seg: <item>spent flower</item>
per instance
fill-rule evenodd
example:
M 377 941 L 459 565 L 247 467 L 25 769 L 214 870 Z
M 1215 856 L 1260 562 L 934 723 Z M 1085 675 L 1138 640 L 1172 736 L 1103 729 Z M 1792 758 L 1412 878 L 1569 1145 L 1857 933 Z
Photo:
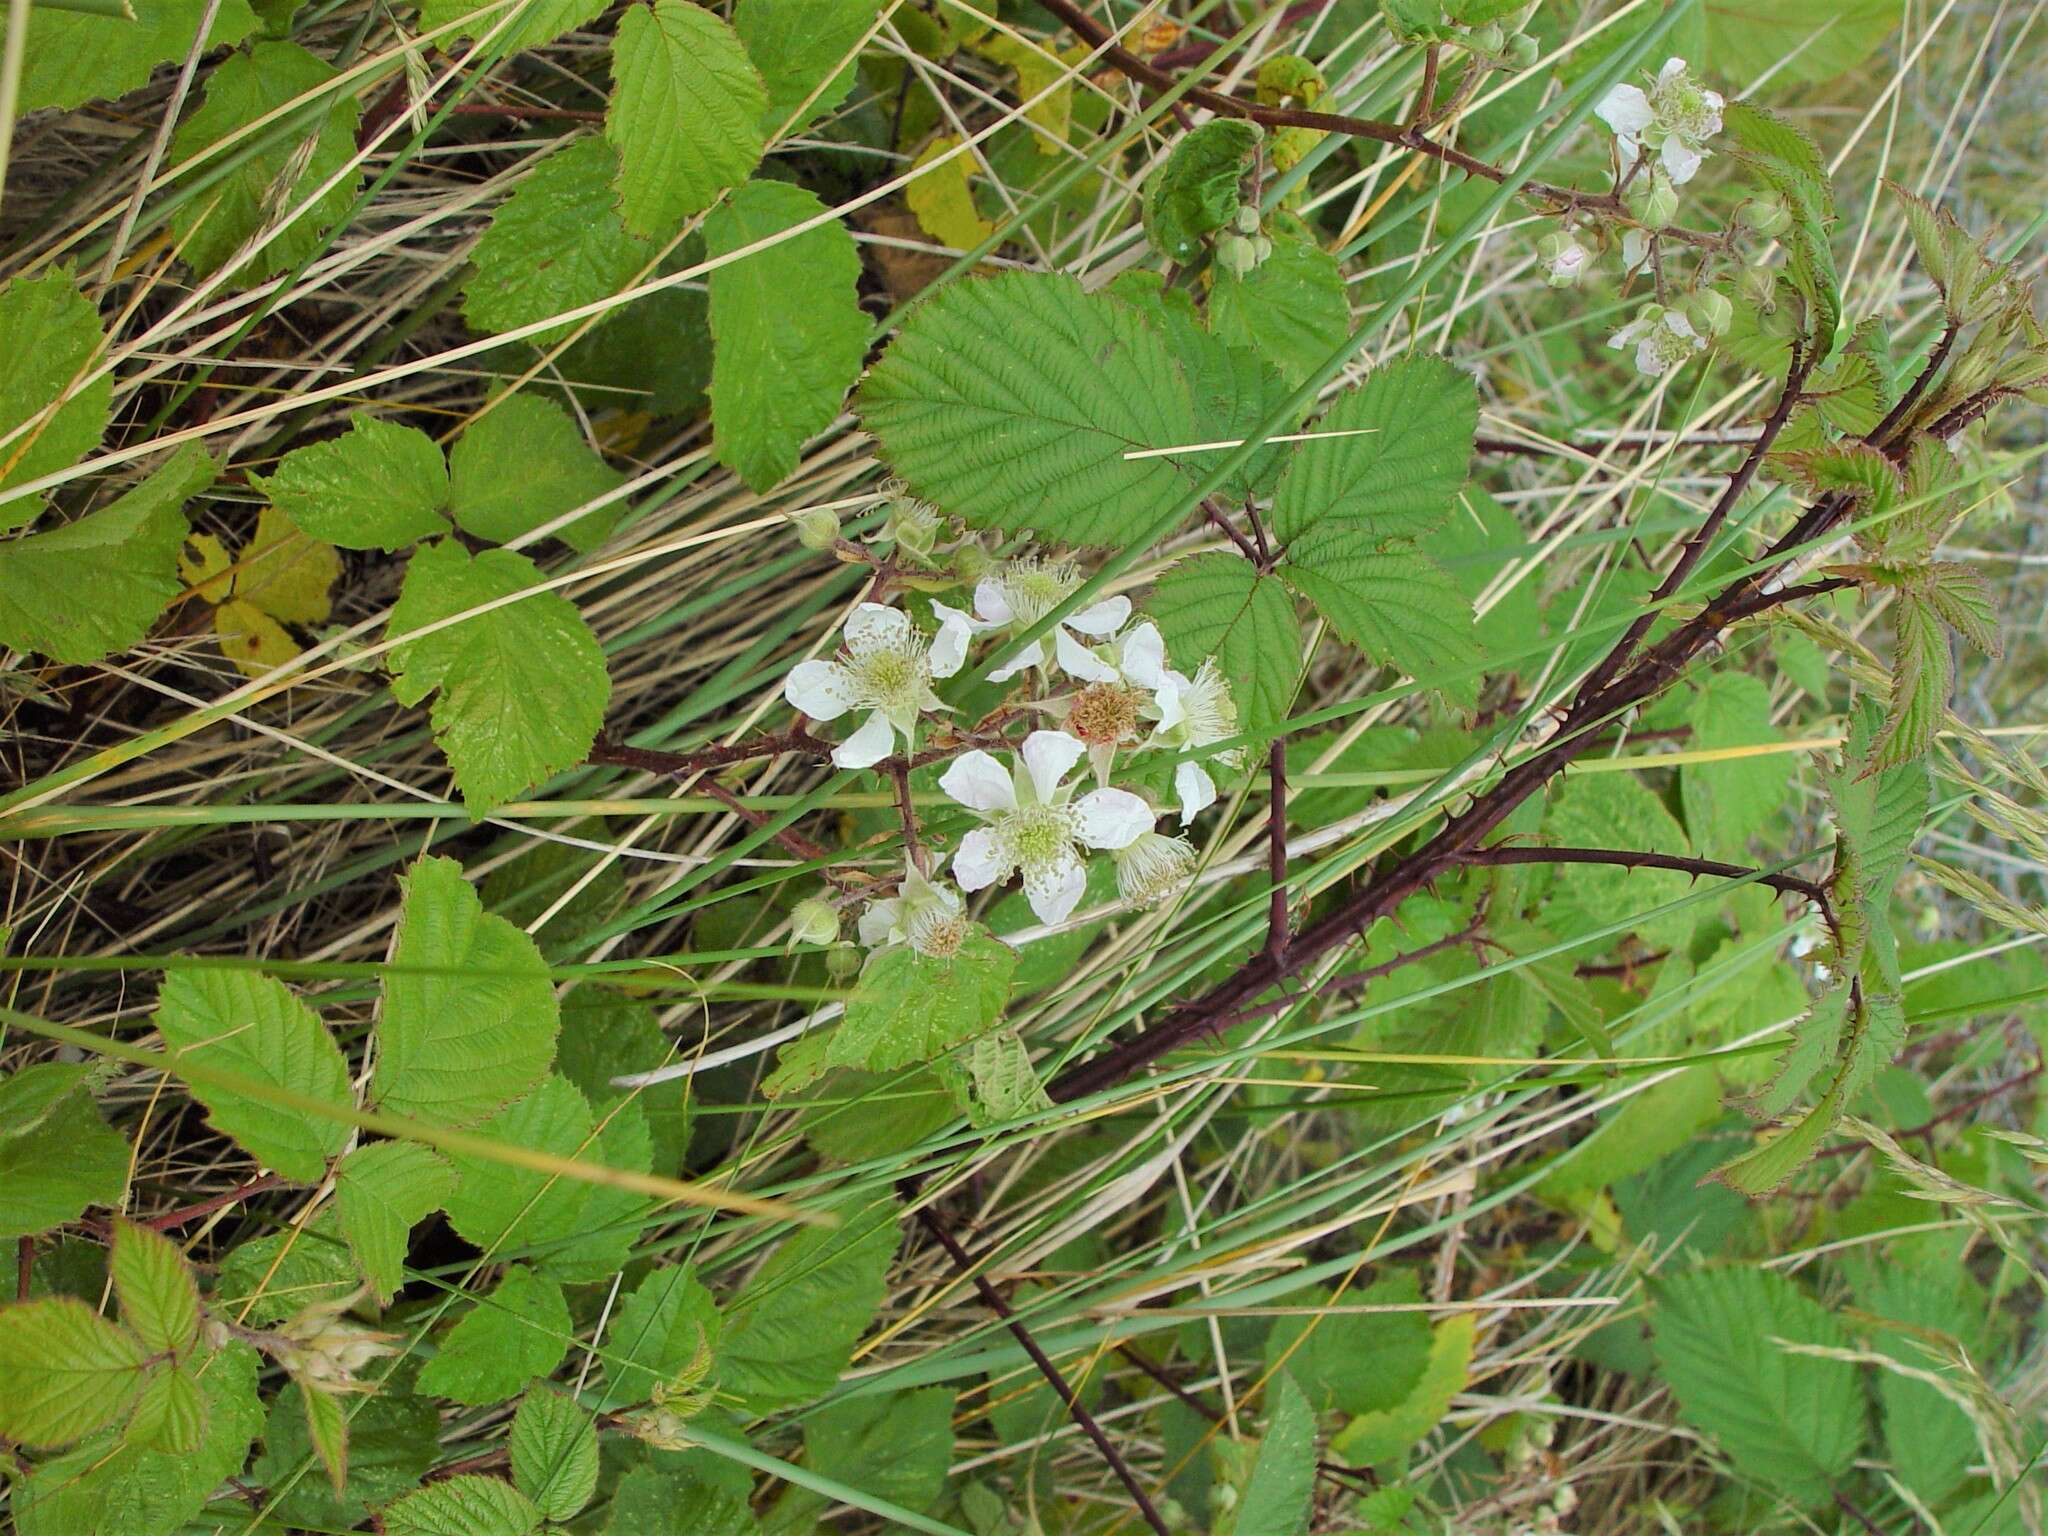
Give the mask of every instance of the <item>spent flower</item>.
M 1164 674 L 1145 713 L 1156 722 L 1150 741 L 1152 745 L 1183 751 L 1195 750 L 1238 734 L 1238 713 L 1229 687 L 1212 658 L 1205 658 L 1193 678 L 1172 670 Z M 1217 799 L 1217 789 L 1203 762 L 1190 759 L 1176 765 L 1175 788 L 1181 807 L 1182 826 Z M 1234 750 L 1213 754 L 1218 762 L 1233 768 L 1239 764 L 1240 752 Z
M 1084 742 L 1066 732 L 1042 730 L 1029 734 L 1008 771 L 990 754 L 976 749 L 955 760 L 940 779 L 941 791 L 981 817 L 986 825 L 966 834 L 952 860 L 952 870 L 963 891 L 978 891 L 1021 874 L 1028 903 L 1042 922 L 1059 923 L 1074 910 L 1087 880 L 1083 849 L 1123 850 L 1154 826 L 1155 814 L 1142 798 L 1121 789 L 1101 788 L 1075 799 L 1062 780 L 1087 751 Z
M 931 689 L 932 680 L 952 676 L 964 664 L 969 636 L 964 626 L 943 614 L 940 632 L 928 638 L 916 629 L 906 613 L 883 605 L 862 602 L 846 622 L 842 658 L 801 662 L 785 678 L 785 698 L 812 720 L 830 721 L 851 710 L 869 711 L 863 724 L 833 751 L 833 762 L 843 768 L 868 767 L 888 756 L 898 735 L 911 744 L 920 713 L 945 707 Z
M 978 630 L 1025 630 L 1040 621 L 1080 588 L 1082 578 L 1074 562 L 1027 556 L 1003 562 L 976 582 L 972 623 Z M 1057 649 L 1063 638 L 1071 642 L 1075 633 L 1101 639 L 1112 637 L 1128 618 L 1132 607 L 1127 597 L 1113 596 L 1064 617 L 1055 625 L 1050 636 L 1034 640 L 1009 664 L 989 674 L 990 681 L 1003 682 L 1028 667 L 1043 667 L 1046 662 L 1045 639 L 1050 638 Z M 949 621 L 955 610 L 945 610 Z
M 1147 830 L 1124 849 L 1113 851 L 1120 897 L 1131 906 L 1153 906 L 1178 892 L 1189 883 L 1196 861 L 1195 851 L 1187 839 Z
M 1694 80 L 1684 59 L 1669 58 L 1648 92 L 1634 85 L 1615 85 L 1594 110 L 1614 133 L 1623 169 L 1632 167 L 1645 150 L 1656 152 L 1673 185 L 1682 185 L 1691 180 L 1708 152 L 1704 143 L 1721 130 L 1723 97 Z
M 858 920 L 860 942 L 874 949 L 905 943 L 917 953 L 934 958 L 944 958 L 956 952 L 970 929 L 962 897 L 948 885 L 930 881 L 912 863 L 907 868 L 897 896 L 871 902 Z

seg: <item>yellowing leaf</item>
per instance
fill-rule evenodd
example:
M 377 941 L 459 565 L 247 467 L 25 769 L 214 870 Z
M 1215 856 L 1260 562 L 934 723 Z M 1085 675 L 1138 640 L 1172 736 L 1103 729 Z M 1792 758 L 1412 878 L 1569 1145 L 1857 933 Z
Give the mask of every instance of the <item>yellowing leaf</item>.
M 289 661 L 300 652 L 301 647 L 277 621 L 250 602 L 230 600 L 215 611 L 215 624 L 221 653 L 247 677 L 259 676 Z
M 1017 74 L 1015 93 L 1023 103 L 1031 103 L 1050 87 L 1059 87 L 1026 108 L 1024 116 L 1049 134 L 1035 140 L 1041 153 L 1056 154 L 1067 138 L 1071 118 L 1073 66 L 1089 55 L 1089 49 L 1079 44 L 1057 55 L 1009 36 L 998 36 L 979 44 L 976 50 L 991 61 L 1013 68 Z
M 960 250 L 972 249 L 994 232 L 994 225 L 980 215 L 973 201 L 969 175 L 969 156 L 956 155 L 931 169 L 924 170 L 962 142 L 957 136 L 947 136 L 934 140 L 916 159 L 912 168 L 921 173 L 905 187 L 905 199 L 923 231 L 942 244 Z
M 216 607 L 227 600 L 232 590 L 232 577 L 227 575 L 233 559 L 221 541 L 212 534 L 199 533 L 188 536 L 178 558 L 178 574 L 194 594 Z
M 286 515 L 268 505 L 262 511 L 254 537 L 242 552 L 233 595 L 283 623 L 308 624 L 325 621 L 331 610 L 330 588 L 342 569 L 337 549 L 298 530 Z

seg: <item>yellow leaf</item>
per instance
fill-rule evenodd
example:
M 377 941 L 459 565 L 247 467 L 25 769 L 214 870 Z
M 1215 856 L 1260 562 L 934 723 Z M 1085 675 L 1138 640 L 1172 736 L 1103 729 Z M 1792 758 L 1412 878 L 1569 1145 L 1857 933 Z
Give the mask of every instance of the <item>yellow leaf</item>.
M 1058 55 L 1002 35 L 981 43 L 976 50 L 994 62 L 1017 70 L 1016 93 L 1021 101 L 1029 101 L 1057 83 L 1059 87 L 1025 111 L 1026 118 L 1046 130 L 1050 137 L 1038 137 L 1035 142 L 1042 153 L 1056 154 L 1067 140 L 1072 110 L 1073 66 L 1088 56 L 1089 50 L 1080 44 Z
M 920 172 L 905 188 L 905 198 L 924 232 L 943 245 L 959 250 L 971 250 L 992 233 L 994 226 L 979 214 L 973 201 L 969 177 L 970 158 L 962 153 L 929 171 L 921 169 L 960 144 L 958 136 L 948 136 L 935 140 L 918 157 L 912 168 Z
M 241 553 L 240 570 L 235 582 L 235 599 L 254 606 L 283 623 L 307 624 L 325 621 L 331 610 L 329 590 L 342 569 L 339 554 L 333 546 L 300 532 L 284 514 L 266 505 L 253 538 Z
M 216 609 L 215 623 L 220 650 L 245 676 L 259 676 L 296 656 L 302 648 L 275 619 L 251 602 L 232 599 Z
M 227 574 L 232 561 L 221 541 L 212 535 L 200 533 L 188 536 L 178 561 L 179 575 L 197 595 L 210 604 L 217 605 L 228 599 L 233 585 L 232 577 Z

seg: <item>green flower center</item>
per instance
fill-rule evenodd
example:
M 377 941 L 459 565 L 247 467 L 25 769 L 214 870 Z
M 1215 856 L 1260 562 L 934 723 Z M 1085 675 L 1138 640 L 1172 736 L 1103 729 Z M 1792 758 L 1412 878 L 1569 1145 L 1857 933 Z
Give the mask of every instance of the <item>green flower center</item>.
M 1058 860 L 1074 839 L 1071 813 L 1065 806 L 1024 806 L 1006 816 L 1001 827 L 1001 835 L 1013 859 L 1022 868 L 1042 867 Z
M 865 659 L 860 668 L 861 680 L 876 704 L 886 705 L 903 702 L 922 685 L 921 669 L 916 658 L 901 651 L 885 650 L 874 654 Z
M 1005 574 L 1004 587 L 1016 620 L 1023 625 L 1034 624 L 1059 604 L 1079 586 L 1078 573 L 1070 564 L 1043 565 L 1034 560 L 1023 560 L 1013 564 Z
M 1688 76 L 1681 76 L 1653 92 L 1652 110 L 1660 124 L 1683 139 L 1698 140 L 1711 136 L 1715 129 L 1715 112 L 1700 86 Z

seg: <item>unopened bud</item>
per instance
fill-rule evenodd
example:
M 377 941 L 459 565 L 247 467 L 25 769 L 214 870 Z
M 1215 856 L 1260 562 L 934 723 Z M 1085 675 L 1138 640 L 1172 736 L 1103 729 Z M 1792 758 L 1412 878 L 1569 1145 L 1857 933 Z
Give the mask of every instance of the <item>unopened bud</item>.
M 837 944 L 826 952 L 825 962 L 828 975 L 834 982 L 845 982 L 851 980 L 861 970 L 865 957 L 861 950 L 851 944 Z
M 1783 232 L 1792 222 L 1791 211 L 1781 197 L 1774 193 L 1745 202 L 1737 211 L 1738 220 L 1760 237 L 1771 238 Z
M 1715 290 L 1704 290 L 1690 297 L 1686 306 L 1687 315 L 1696 330 L 1707 336 L 1719 336 L 1727 330 L 1732 320 L 1734 306 L 1727 297 Z
M 951 567 L 954 575 L 963 583 L 971 585 L 987 573 L 993 563 L 992 558 L 978 540 L 970 539 L 963 542 L 951 553 Z
M 1262 264 L 1271 256 L 1273 249 L 1273 241 L 1263 233 L 1252 238 L 1254 267 Z
M 804 548 L 816 552 L 823 552 L 834 547 L 840 536 L 840 524 L 836 513 L 826 508 L 812 507 L 793 514 L 791 520 L 795 528 L 798 541 Z
M 1243 204 L 1237 210 L 1235 217 L 1235 225 L 1237 232 L 1246 236 L 1256 236 L 1260 229 L 1260 211 L 1255 205 Z
M 839 937 L 840 923 L 839 915 L 830 903 L 819 897 L 807 897 L 797 902 L 790 913 L 790 943 L 795 944 L 824 945 L 833 943 Z
M 1488 23 L 1470 30 L 1466 40 L 1472 51 L 1492 56 L 1498 56 L 1503 52 L 1506 42 L 1505 29 L 1498 23 Z
M 883 540 L 892 541 L 901 553 L 928 565 L 939 537 L 940 521 L 937 509 L 927 502 L 906 495 L 895 502 L 878 536 Z
M 1518 33 L 1507 40 L 1506 56 L 1516 69 L 1526 69 L 1534 65 L 1540 56 L 1541 46 L 1537 38 L 1527 33 Z
M 1653 174 L 1647 190 L 1631 194 L 1628 204 L 1631 215 L 1647 229 L 1660 230 L 1668 226 L 1677 213 L 1678 195 L 1675 187 L 1665 176 Z
M 1569 233 L 1556 231 L 1544 236 L 1538 243 L 1538 256 L 1544 270 L 1546 282 L 1552 287 L 1565 288 L 1575 286 L 1590 267 L 1592 254 Z
M 1223 235 L 1217 240 L 1215 258 L 1218 265 L 1235 277 L 1243 278 L 1259 264 L 1253 240 L 1234 233 Z

